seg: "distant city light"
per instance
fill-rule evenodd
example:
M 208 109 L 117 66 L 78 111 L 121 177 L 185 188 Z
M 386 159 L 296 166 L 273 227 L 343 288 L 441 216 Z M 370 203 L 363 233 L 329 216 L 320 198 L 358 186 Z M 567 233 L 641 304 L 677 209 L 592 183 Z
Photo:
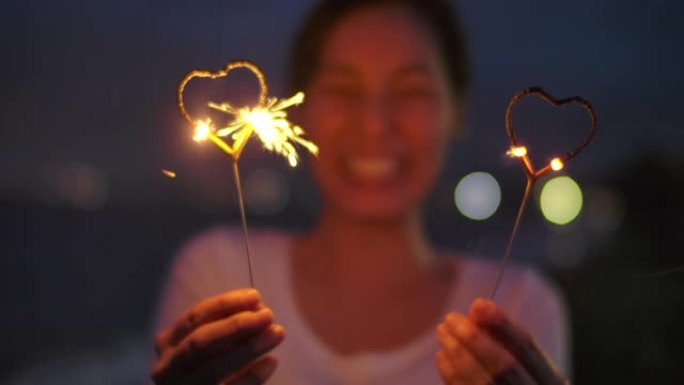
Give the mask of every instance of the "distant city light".
M 280 172 L 274 169 L 260 168 L 246 174 L 244 186 L 247 207 L 256 214 L 268 216 L 277 214 L 286 208 L 290 200 L 290 186 L 286 177 Z
M 102 208 L 106 203 L 109 193 L 109 179 L 103 170 L 94 165 L 75 161 L 47 164 L 40 173 L 36 184 L 35 195 L 48 206 L 61 207 L 90 211 Z
M 560 227 L 558 231 L 554 231 L 546 240 L 547 255 L 548 261 L 558 269 L 570 269 L 576 266 L 587 258 L 588 247 L 588 241 L 587 234 L 580 228 L 572 226 Z
M 499 184 L 491 174 L 484 172 L 474 172 L 467 175 L 461 179 L 455 189 L 454 196 L 456 206 L 463 215 L 474 220 L 483 220 L 488 218 L 495 213 L 501 201 L 501 192 Z
M 626 207 L 625 198 L 619 190 L 608 186 L 599 186 L 591 190 L 587 195 L 586 203 L 587 207 L 585 219 L 588 229 L 595 232 L 606 233 L 616 231 L 622 223 L 626 214 Z
M 582 192 L 578 184 L 571 178 L 567 176 L 559 176 L 547 181 L 543 187 L 541 193 L 540 202 L 542 213 L 547 220 L 558 225 L 564 225 L 569 223 L 575 219 L 579 214 L 581 210 L 583 202 Z

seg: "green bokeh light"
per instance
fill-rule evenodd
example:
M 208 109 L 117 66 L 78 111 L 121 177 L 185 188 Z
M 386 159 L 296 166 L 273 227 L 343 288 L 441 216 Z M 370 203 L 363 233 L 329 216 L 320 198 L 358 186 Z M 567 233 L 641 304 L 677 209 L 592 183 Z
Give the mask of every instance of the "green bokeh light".
M 560 225 L 566 225 L 575 219 L 579 214 L 581 210 L 583 202 L 582 192 L 578 184 L 571 178 L 567 176 L 558 176 L 546 182 L 541 191 L 540 204 L 543 215 L 550 222 Z

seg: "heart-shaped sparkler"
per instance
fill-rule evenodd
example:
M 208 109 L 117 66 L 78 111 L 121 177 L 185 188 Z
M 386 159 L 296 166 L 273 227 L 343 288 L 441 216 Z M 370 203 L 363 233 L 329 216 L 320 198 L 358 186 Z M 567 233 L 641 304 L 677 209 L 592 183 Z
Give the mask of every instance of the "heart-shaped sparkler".
M 494 285 L 490 294 L 491 300 L 495 295 L 511 253 L 512 245 L 518 231 L 522 216 L 534 185 L 536 181 L 550 170 L 558 171 L 563 168 L 564 164 L 581 152 L 590 142 L 594 136 L 596 128 L 596 117 L 594 109 L 589 102 L 578 96 L 561 99 L 556 99 L 539 87 L 530 87 L 513 96 L 508 105 L 506 113 L 506 131 L 512 145 L 506 154 L 520 158 L 526 172 L 527 180 L 525 191 L 516 218 Z M 571 104 L 578 104 L 587 112 L 591 120 L 590 130 L 581 142 L 573 149 L 553 159 L 545 166 L 537 171 L 529 158 L 527 148 L 519 144 L 512 123 L 512 114 L 514 108 L 520 100 L 529 96 L 535 96 L 539 97 L 554 107 L 559 107 Z
M 259 67 L 248 61 L 235 61 L 229 63 L 222 69 L 214 72 L 206 70 L 193 70 L 186 75 L 181 81 L 177 90 L 177 105 L 182 115 L 189 124 L 195 127 L 195 140 L 200 141 L 207 138 L 211 139 L 214 143 L 230 155 L 237 158 L 246 144 L 249 135 L 242 135 L 234 139 L 232 146 L 214 133 L 215 129 L 209 119 L 201 120 L 195 119 L 185 110 L 184 95 L 185 88 L 192 79 L 199 78 L 217 79 L 226 77 L 233 69 L 240 68 L 245 68 L 251 71 L 258 80 L 260 89 L 258 102 L 258 106 L 262 106 L 265 102 L 268 88 L 265 77 Z
M 281 100 L 267 97 L 268 87 L 263 73 L 259 67 L 251 62 L 242 60 L 230 62 L 220 71 L 194 70 L 183 77 L 177 89 L 177 105 L 182 115 L 189 124 L 195 127 L 194 140 L 199 141 L 209 139 L 233 158 L 233 173 L 239 206 L 249 270 L 250 283 L 253 288 L 254 283 L 244 203 L 238 165 L 238 160 L 251 135 L 256 134 L 266 149 L 284 155 L 292 167 L 297 166 L 298 156 L 293 143 L 298 143 L 314 154 L 318 152 L 317 145 L 302 138 L 304 131 L 298 126 L 291 124 L 286 118 L 286 108 L 303 102 L 304 95 L 301 91 L 290 98 Z M 193 79 L 198 78 L 218 79 L 226 77 L 231 71 L 238 68 L 245 68 L 251 71 L 259 81 L 260 91 L 257 106 L 236 108 L 225 101 L 221 104 L 210 102 L 209 107 L 234 117 L 225 127 L 216 128 L 210 119 L 200 120 L 195 119 L 185 110 L 184 95 L 185 86 Z M 232 138 L 232 144 L 224 140 L 223 138 Z
M 565 163 L 574 157 L 586 147 L 592 139 L 595 133 L 596 127 L 596 117 L 594 109 L 589 102 L 578 96 L 561 99 L 555 99 L 540 87 L 532 87 L 524 90 L 513 96 L 508 105 L 506 113 L 506 131 L 511 143 L 511 147 L 508 152 L 509 155 L 520 158 L 528 175 L 537 178 L 549 171 L 549 169 L 557 171 L 561 169 Z M 529 96 L 537 96 L 553 107 L 560 107 L 565 105 L 576 104 L 582 107 L 590 117 L 591 123 L 590 129 L 581 142 L 573 149 L 553 159 L 549 164 L 538 170 L 535 169 L 528 156 L 528 150 L 519 144 L 512 122 L 512 117 L 514 108 L 520 100 Z
M 268 87 L 263 73 L 259 67 L 251 62 L 242 60 L 228 63 L 223 69 L 214 72 L 205 70 L 194 70 L 188 73 L 181 81 L 177 90 L 177 104 L 179 109 L 186 121 L 195 127 L 195 140 L 200 141 L 208 138 L 237 161 L 252 134 L 256 134 L 266 149 L 279 153 L 287 157 L 291 166 L 297 166 L 298 156 L 293 142 L 300 144 L 316 155 L 318 150 L 317 146 L 301 137 L 305 133 L 299 126 L 293 125 L 287 120 L 285 109 L 303 102 L 304 95 L 301 91 L 290 98 L 281 100 L 267 97 Z M 226 77 L 233 70 L 238 68 L 245 68 L 251 71 L 259 82 L 260 89 L 258 102 L 255 107 L 248 107 L 236 108 L 225 101 L 221 104 L 210 102 L 209 107 L 233 116 L 233 120 L 224 127 L 217 129 L 210 119 L 201 120 L 195 119 L 185 110 L 184 91 L 186 86 L 192 79 L 199 78 L 217 79 Z M 224 140 L 227 136 L 232 139 L 232 144 Z

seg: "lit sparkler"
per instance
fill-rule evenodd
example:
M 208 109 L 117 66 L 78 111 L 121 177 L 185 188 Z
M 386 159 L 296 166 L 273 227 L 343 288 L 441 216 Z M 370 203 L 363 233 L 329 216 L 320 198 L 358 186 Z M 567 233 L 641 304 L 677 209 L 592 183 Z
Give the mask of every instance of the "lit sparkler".
M 261 141 L 265 149 L 285 156 L 292 168 L 298 164 L 299 157 L 294 144 L 300 145 L 316 156 L 318 148 L 314 143 L 303 138 L 304 132 L 302 128 L 289 122 L 285 110 L 289 107 L 303 103 L 304 95 L 301 91 L 288 99 L 279 99 L 267 96 L 268 88 L 265 77 L 259 67 L 248 61 L 234 61 L 229 63 L 221 70 L 214 72 L 202 70 L 193 70 L 182 79 L 177 90 L 177 98 L 178 108 L 187 122 L 195 127 L 193 139 L 199 142 L 209 140 L 233 158 L 233 174 L 239 205 L 249 270 L 250 284 L 254 286 L 251 257 L 250 253 L 243 195 L 239 173 L 238 160 L 250 137 L 255 136 Z M 183 96 L 185 88 L 189 81 L 195 78 L 205 78 L 214 79 L 226 77 L 230 71 L 237 68 L 246 68 L 256 76 L 260 86 L 259 100 L 256 106 L 237 108 L 226 102 L 221 103 L 209 102 L 209 107 L 232 116 L 232 120 L 223 127 L 217 128 L 212 119 L 195 120 L 186 112 Z
M 506 128 L 512 147 L 506 152 L 509 156 L 520 159 L 526 173 L 527 182 L 525 190 L 507 246 L 489 298 L 493 300 L 508 262 L 514 240 L 517 234 L 520 223 L 532 190 L 536 181 L 548 172 L 561 170 L 568 161 L 584 149 L 593 138 L 596 128 L 596 117 L 594 109 L 589 102 L 578 96 L 557 100 L 552 97 L 541 88 L 533 87 L 524 90 L 513 96 L 507 107 L 506 116 Z M 539 170 L 535 169 L 529 157 L 529 152 L 527 148 L 519 144 L 512 123 L 512 110 L 523 97 L 535 95 L 555 107 L 570 104 L 577 104 L 584 108 L 590 117 L 591 123 L 590 130 L 581 143 L 576 147 L 562 156 L 554 158 L 546 165 Z

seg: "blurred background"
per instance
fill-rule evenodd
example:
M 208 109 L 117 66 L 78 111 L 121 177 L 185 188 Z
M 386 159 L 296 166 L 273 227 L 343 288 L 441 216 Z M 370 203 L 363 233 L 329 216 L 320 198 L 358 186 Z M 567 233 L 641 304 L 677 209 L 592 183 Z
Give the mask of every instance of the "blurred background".
M 175 106 L 175 89 L 181 77 L 192 68 L 220 69 L 226 61 L 247 57 L 263 67 L 275 95 L 289 97 L 286 78 L 290 38 L 312 1 L 85 1 L 9 0 L 0 4 L 0 298 L 4 316 L 0 317 L 0 384 L 146 384 L 151 319 L 164 276 L 178 246 L 195 232 L 220 223 L 238 223 L 229 160 L 213 146 L 196 144 Z M 540 85 L 559 98 L 579 94 L 593 103 L 599 117 L 595 141 L 559 174 L 570 178 L 539 182 L 512 255 L 517 262 L 534 264 L 553 278 L 566 296 L 571 316 L 575 384 L 622 383 L 682 383 L 681 363 L 684 358 L 684 246 L 684 119 L 682 115 L 684 4 L 674 0 L 582 0 L 567 2 L 497 0 L 492 2 L 458 1 L 473 53 L 474 85 L 463 135 L 453 149 L 446 169 L 426 208 L 426 219 L 435 242 L 447 248 L 490 258 L 501 257 L 525 185 L 521 166 L 504 155 L 509 145 L 504 130 L 504 113 L 510 96 L 527 86 Z M 316 215 L 316 194 L 305 168 L 290 169 L 284 160 L 249 145 L 242 166 L 250 226 L 299 230 L 311 225 Z M 541 102 L 524 101 L 515 119 L 538 164 L 546 161 L 557 151 L 571 146 L 583 136 L 588 122 L 580 109 L 552 110 Z M 162 174 L 162 168 L 177 172 L 175 180 Z

